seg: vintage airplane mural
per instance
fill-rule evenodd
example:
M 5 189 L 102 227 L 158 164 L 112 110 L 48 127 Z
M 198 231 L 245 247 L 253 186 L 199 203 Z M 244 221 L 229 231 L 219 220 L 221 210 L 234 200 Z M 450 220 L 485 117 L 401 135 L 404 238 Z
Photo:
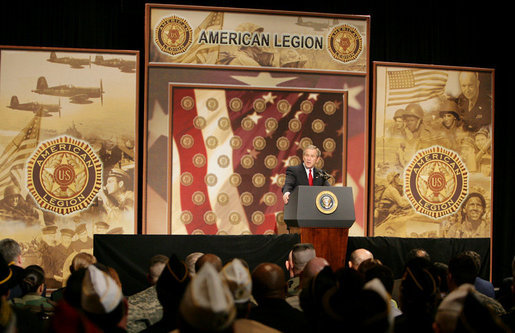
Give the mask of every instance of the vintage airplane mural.
M 37 115 L 43 117 L 48 117 L 52 116 L 52 113 L 58 113 L 61 118 L 61 108 L 60 104 L 41 104 L 37 102 L 19 103 L 18 96 L 13 96 L 12 95 L 10 105 L 6 106 L 12 109 L 22 111 L 28 111 L 32 112 Z
M 323 31 L 327 29 L 331 26 L 329 22 L 327 23 L 322 23 L 311 21 L 304 21 L 302 17 L 298 17 L 296 24 L 300 26 L 310 27 L 316 31 Z M 333 25 L 339 24 L 338 23 L 338 19 L 333 19 L 332 24 Z
M 71 68 L 77 69 L 84 68 L 84 66 L 90 66 L 91 68 L 91 58 L 84 58 L 62 57 L 57 57 L 56 53 L 53 50 L 50 54 L 50 57 L 46 60 L 49 62 L 62 64 L 66 64 L 70 65 Z
M 97 55 L 93 63 L 100 66 L 112 67 L 119 68 L 122 72 L 131 73 L 135 72 L 136 68 L 136 63 L 135 61 L 120 59 L 122 58 L 104 59 L 102 55 Z
M 94 98 L 101 98 L 101 103 L 103 106 L 103 95 L 104 93 L 102 84 L 102 80 L 100 80 L 100 87 L 79 87 L 71 85 L 61 85 L 50 87 L 48 85 L 46 78 L 42 76 L 38 78 L 37 83 L 36 89 L 31 91 L 39 94 L 55 96 L 68 97 L 70 102 L 76 104 L 89 104 L 94 102 L 89 99 Z

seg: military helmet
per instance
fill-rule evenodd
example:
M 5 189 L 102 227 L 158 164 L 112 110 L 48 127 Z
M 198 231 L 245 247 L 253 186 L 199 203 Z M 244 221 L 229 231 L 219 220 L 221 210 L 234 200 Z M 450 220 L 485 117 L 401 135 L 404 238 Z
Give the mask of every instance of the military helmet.
M 405 113 L 405 110 L 403 109 L 398 109 L 397 111 L 396 109 L 395 115 L 394 113 L 393 119 L 402 118 Z
M 12 196 L 21 196 L 21 193 L 19 188 L 15 185 L 10 185 L 6 187 L 4 191 L 4 198 L 6 198 Z
M 422 108 L 419 104 L 415 103 L 410 103 L 406 108 L 404 112 L 404 117 L 411 116 L 418 117 L 416 118 L 423 119 L 424 113 L 423 109 Z
M 440 105 L 439 109 L 439 113 L 440 117 L 443 117 L 444 115 L 449 113 L 454 115 L 458 121 L 460 118 L 457 105 L 454 101 L 447 100 Z

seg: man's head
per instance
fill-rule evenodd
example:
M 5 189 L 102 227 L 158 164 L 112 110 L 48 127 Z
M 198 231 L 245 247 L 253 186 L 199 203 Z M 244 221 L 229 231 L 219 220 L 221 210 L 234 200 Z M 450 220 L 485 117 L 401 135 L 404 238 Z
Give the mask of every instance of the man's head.
M 462 93 L 470 101 L 472 101 L 478 96 L 480 83 L 477 72 L 461 72 L 459 75 L 459 81 Z
M 411 131 L 411 132 L 415 132 L 419 127 L 423 120 L 423 117 L 424 113 L 422 108 L 419 104 L 413 103 L 407 106 L 404 113 L 403 118 L 405 122 L 407 129 Z
M 289 254 L 289 257 L 285 264 L 287 269 L 290 273 L 290 277 L 299 276 L 302 272 L 304 268 L 309 261 L 316 256 L 316 252 L 312 244 L 308 243 L 299 243 L 295 244 Z
M 75 231 L 71 229 L 65 228 L 64 228 L 60 230 L 61 234 L 61 243 L 64 247 L 68 247 L 71 245 Z
M 486 202 L 483 196 L 479 193 L 473 192 L 466 198 L 461 207 L 461 212 L 463 221 L 475 222 L 479 222 L 483 216 L 485 212 L 486 206 Z
M 158 279 L 165 267 L 167 262 L 168 262 L 168 257 L 164 255 L 160 254 L 153 256 L 150 260 L 149 267 L 149 271 L 147 276 L 148 280 L 151 285 L 155 285 L 156 284 Z
M 193 252 L 186 256 L 185 261 L 186 264 L 188 268 L 190 275 L 194 275 L 196 271 L 195 268 L 196 263 L 199 258 L 205 254 L 201 252 Z
M 51 246 L 53 246 L 57 244 L 57 226 L 55 225 L 51 225 L 44 227 L 42 230 L 42 234 L 41 239 L 47 244 Z
M 21 193 L 18 187 L 14 185 L 10 185 L 5 188 L 4 193 L 4 198 L 9 206 L 10 207 L 16 207 L 19 205 L 21 198 Z
M 80 241 L 85 242 L 89 241 L 88 240 L 88 233 L 87 229 L 86 224 L 82 223 L 76 227 L 75 232 L 77 235 Z
M 359 266 L 363 261 L 374 258 L 372 253 L 368 250 L 363 248 L 359 248 L 359 249 L 354 250 L 351 254 L 348 262 L 349 268 L 353 269 L 357 271 Z
M 451 128 L 460 119 L 458 109 L 458 107 L 456 103 L 452 101 L 445 101 L 440 105 L 439 110 L 439 114 L 442 119 L 442 125 L 447 128 Z
M 270 298 L 276 298 L 283 299 L 285 295 L 286 284 L 284 272 L 279 266 L 273 263 L 261 263 L 252 271 L 252 282 L 253 288 L 252 292 L 254 297 L 258 302 L 263 299 Z
M 113 195 L 117 194 L 121 192 L 123 193 L 127 190 L 130 177 L 126 172 L 121 169 L 113 168 L 109 173 L 106 183 L 106 189 L 108 194 Z
M 301 287 L 303 288 L 309 284 L 310 280 L 316 276 L 324 267 L 329 266 L 330 266 L 329 262 L 324 258 L 319 257 L 315 257 L 310 260 L 309 261 L 304 268 L 304 269 L 301 274 Z
M 309 145 L 304 149 L 303 154 L 303 161 L 306 168 L 313 168 L 316 164 L 321 156 L 321 152 L 317 147 L 313 145 Z
M 449 262 L 448 269 L 448 284 L 451 291 L 462 285 L 466 283 L 470 284 L 474 284 L 477 273 L 477 269 L 475 261 L 473 257 L 465 253 L 460 253 L 452 258 Z
M 414 248 L 407 252 L 406 260 L 407 262 L 414 258 L 416 258 L 418 257 L 426 259 L 427 261 L 431 261 L 430 255 L 428 253 L 425 249 L 421 248 Z
M 208 262 L 219 272 L 221 271 L 223 267 L 223 263 L 221 259 L 221 258 L 214 254 L 210 253 L 205 253 L 207 254 L 204 254 L 198 258 L 195 264 L 195 271 L 198 272 L 203 265 L 207 262 Z
M 475 133 L 474 138 L 474 142 L 476 146 L 478 149 L 482 149 L 487 148 L 487 146 L 489 139 L 489 134 L 487 130 L 483 129 L 482 129 Z
M 15 239 L 6 238 L 0 241 L 0 254 L 8 264 L 14 263 L 16 265 L 22 267 L 22 251 L 19 243 L 14 240 Z

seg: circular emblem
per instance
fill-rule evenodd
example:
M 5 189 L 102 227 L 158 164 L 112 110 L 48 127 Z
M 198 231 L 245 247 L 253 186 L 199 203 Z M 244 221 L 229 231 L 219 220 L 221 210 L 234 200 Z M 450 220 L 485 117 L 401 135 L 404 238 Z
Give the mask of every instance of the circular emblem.
M 232 148 L 232 149 L 236 150 L 241 148 L 242 146 L 242 138 L 236 135 L 230 139 L 230 144 Z
M 297 156 L 293 156 L 289 158 L 288 162 L 288 166 L 296 166 L 301 164 L 302 163 L 300 158 Z
M 303 113 L 308 114 L 312 112 L 313 110 L 313 103 L 307 99 L 300 104 L 300 109 Z
M 317 162 L 315 163 L 315 167 L 321 169 L 324 167 L 324 162 L 323 158 L 319 158 Z
M 334 151 L 336 147 L 336 143 L 334 139 L 330 138 L 328 138 L 324 140 L 322 146 L 323 147 L 325 151 L 329 152 L 333 152 Z
M 186 225 L 187 224 L 191 223 L 193 219 L 193 214 L 189 211 L 183 211 L 180 215 L 180 219 L 182 223 Z
M 61 215 L 65 215 L 87 209 L 101 188 L 102 184 L 102 164 L 88 143 L 67 136 L 63 136 L 58 138 L 41 143 L 27 163 L 27 186 L 29 191 L 41 208 Z
M 363 40 L 361 35 L 355 27 L 345 24 L 333 28 L 328 37 L 328 49 L 333 58 L 345 63 L 353 61 L 359 57 L 363 49 Z
M 279 101 L 278 100 L 277 107 L 276 105 L 278 111 L 283 114 L 287 113 L 291 110 L 291 106 L 290 102 L 284 99 Z
M 336 104 L 335 103 L 331 101 L 328 101 L 324 103 L 323 108 L 324 113 L 325 113 L 328 115 L 332 115 L 336 112 L 337 108 Z
M 316 206 L 319 211 L 324 214 L 331 214 L 337 209 L 338 205 L 338 200 L 334 193 L 330 191 L 322 191 L 317 195 L 316 200 Z
M 253 140 L 253 146 L 256 150 L 260 151 L 264 149 L 266 146 L 266 140 L 261 136 L 256 136 Z
M 217 177 L 216 175 L 212 173 L 209 173 L 204 177 L 204 181 L 206 185 L 211 186 L 215 186 L 217 182 Z
M 288 128 L 293 132 L 297 132 L 301 130 L 302 125 L 300 120 L 295 118 L 293 118 L 289 121 L 288 126 Z
M 243 192 L 240 196 L 240 200 L 242 204 L 242 205 L 246 206 L 250 206 L 253 202 L 253 195 L 249 192 Z
M 237 212 L 231 212 L 229 215 L 229 221 L 232 225 L 236 225 L 240 223 L 241 219 L 241 217 L 239 213 Z
M 190 234 L 195 235 L 203 235 L 205 234 L 203 230 L 199 229 L 196 229 Z
M 207 123 L 206 119 L 204 117 L 200 116 L 196 116 L 193 121 L 193 123 L 194 127 L 200 130 L 204 129 Z
M 269 155 L 265 157 L 264 162 L 265 166 L 269 169 L 273 169 L 277 166 L 278 162 L 277 157 L 273 155 Z
M 313 144 L 313 142 L 311 138 L 307 137 L 302 137 L 299 143 L 299 148 L 302 150 L 306 149 L 309 146 Z
M 226 205 L 229 201 L 229 195 L 226 193 L 219 193 L 217 197 L 217 202 L 222 206 Z
M 274 118 L 267 118 L 265 122 L 265 127 L 268 133 L 273 132 L 278 128 L 278 123 L 276 119 Z
M 256 225 L 262 225 L 265 220 L 265 216 L 263 212 L 259 211 L 254 211 L 256 212 L 252 213 L 251 218 L 252 223 L 253 223 Z
M 204 222 L 208 225 L 212 225 L 216 223 L 216 218 L 217 220 L 216 214 L 212 211 L 206 211 L 203 217 L 204 218 Z
M 325 123 L 320 119 L 317 119 L 312 122 L 312 130 L 316 133 L 320 133 L 324 131 L 325 127 Z
M 193 193 L 192 197 L 192 201 L 195 205 L 199 206 L 203 204 L 205 201 L 205 197 L 204 193 L 200 191 L 197 191 Z
M 457 211 L 467 194 L 468 190 L 468 171 L 460 158 L 456 153 L 441 146 L 434 146 L 425 150 L 419 151 L 414 157 L 406 169 L 404 177 L 405 183 L 405 193 L 413 207 L 418 212 L 433 218 L 438 218 L 449 215 Z
M 194 99 L 190 96 L 186 96 L 181 99 L 181 106 L 184 110 L 188 111 L 192 109 L 194 109 L 193 108 L 195 104 Z
M 276 221 L 278 225 L 283 225 L 285 224 L 284 217 L 284 213 L 283 211 L 276 213 Z
M 206 108 L 210 111 L 216 111 L 218 108 L 219 104 L 217 99 L 215 98 L 209 98 L 206 102 Z
M 180 181 L 183 186 L 188 186 L 192 184 L 193 182 L 193 177 L 191 173 L 189 172 L 183 172 L 180 177 Z
M 255 100 L 254 99 L 253 106 L 254 110 L 259 113 L 264 112 L 266 108 L 266 103 L 263 99 L 259 98 Z
M 242 110 L 243 104 L 242 100 L 236 97 L 234 98 L 232 98 L 229 102 L 229 106 L 230 110 L 234 112 L 238 112 Z
M 182 136 L 180 140 L 180 144 L 183 148 L 187 149 L 191 148 L 194 144 L 194 140 L 192 136 L 188 134 L 186 134 Z
M 266 180 L 265 176 L 264 175 L 260 173 L 257 173 L 252 176 L 252 182 L 255 187 L 261 187 L 265 184 Z
M 277 198 L 276 194 L 272 192 L 269 192 L 265 194 L 263 198 L 264 203 L 268 206 L 274 206 L 277 202 Z
M 200 168 L 204 166 L 205 166 L 206 162 L 206 158 L 203 154 L 199 153 L 193 156 L 192 161 L 195 167 Z
M 285 137 L 281 137 L 277 139 L 276 144 L 277 148 L 281 151 L 284 151 L 288 149 L 290 145 L 290 144 L 289 140 Z
M 243 118 L 241 122 L 241 126 L 244 130 L 249 131 L 253 129 L 255 125 L 254 121 L 249 117 L 248 116 L 244 118 Z
M 254 158 L 250 155 L 245 155 L 241 157 L 241 162 L 240 162 L 243 168 L 248 169 L 252 168 L 254 165 Z
M 225 168 L 229 166 L 230 160 L 228 156 L 226 155 L 222 155 L 218 157 L 217 161 L 218 165 L 222 168 Z
M 210 149 L 215 149 L 217 147 L 218 143 L 218 139 L 214 136 L 208 136 L 206 139 L 206 146 Z
M 229 177 L 229 181 L 232 186 L 237 187 L 240 185 L 242 180 L 241 175 L 237 174 L 239 173 L 234 173 Z
M 221 117 L 218 121 L 218 127 L 223 130 L 226 130 L 230 128 L 230 122 L 229 118 L 225 117 Z
M 154 34 L 154 42 L 159 49 L 163 52 L 173 56 L 184 53 L 192 45 L 193 33 L 191 27 L 185 19 L 175 16 L 170 16 L 162 19 L 156 27 Z
M 285 174 L 282 174 L 278 175 L 278 176 L 276 181 L 277 185 L 278 186 L 281 188 L 284 186 L 286 177 Z

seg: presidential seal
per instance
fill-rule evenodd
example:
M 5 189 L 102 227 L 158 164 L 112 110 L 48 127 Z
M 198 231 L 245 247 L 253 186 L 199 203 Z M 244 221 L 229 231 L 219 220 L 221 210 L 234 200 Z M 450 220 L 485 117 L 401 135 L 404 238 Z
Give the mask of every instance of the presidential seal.
M 193 38 L 193 34 L 192 29 L 186 20 L 177 16 L 170 16 L 162 19 L 155 28 L 154 35 L 154 42 L 161 52 L 174 56 L 185 53 L 192 44 Z
M 458 209 L 466 196 L 468 191 L 468 171 L 460 158 L 455 152 L 440 146 L 433 146 L 425 150 L 419 151 L 414 157 L 406 169 L 404 177 L 405 181 L 405 189 L 406 195 L 414 209 L 418 212 L 433 218 L 440 218 L 455 213 Z
M 333 58 L 344 63 L 347 63 L 353 61 L 359 57 L 363 50 L 363 39 L 360 33 L 355 27 L 345 24 L 333 28 L 328 37 L 328 50 Z
M 87 209 L 101 188 L 102 184 L 102 166 L 100 161 L 89 144 L 83 141 L 66 136 L 62 136 L 42 143 L 37 149 L 27 163 L 27 186 L 32 196 L 41 208 L 61 215 L 65 215 Z
M 338 200 L 336 196 L 333 192 L 329 191 L 322 191 L 317 195 L 316 200 L 316 206 L 318 210 L 322 213 L 327 215 L 332 213 L 337 209 L 338 205 Z

